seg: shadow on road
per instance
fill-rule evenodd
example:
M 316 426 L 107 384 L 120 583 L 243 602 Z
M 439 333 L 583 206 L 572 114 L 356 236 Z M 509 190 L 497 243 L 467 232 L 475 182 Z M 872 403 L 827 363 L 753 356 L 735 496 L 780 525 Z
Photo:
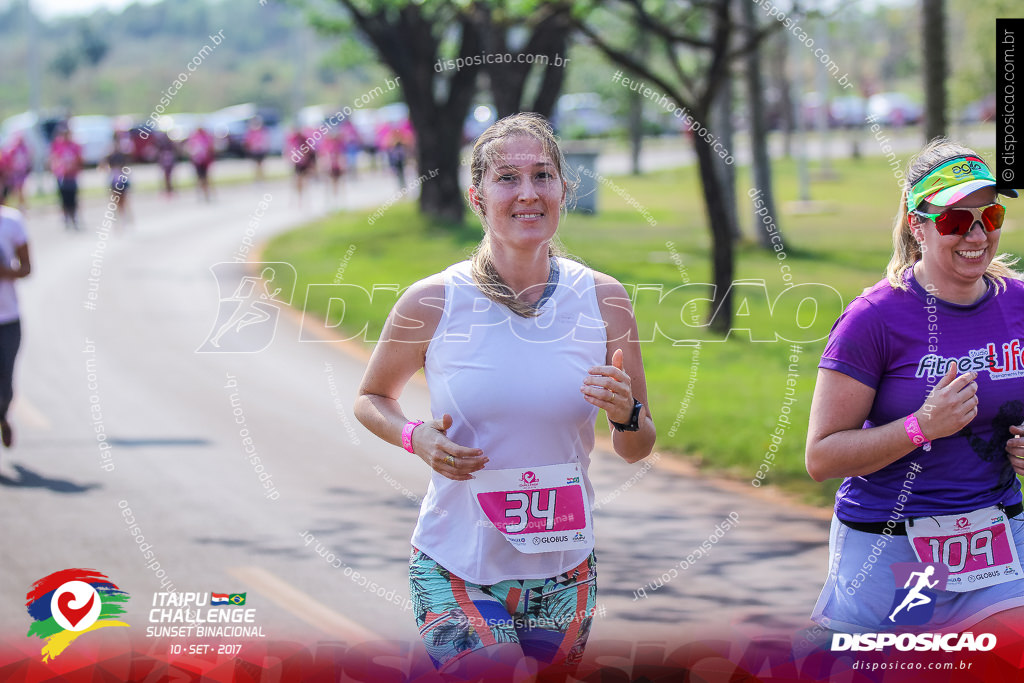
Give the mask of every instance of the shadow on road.
M 48 478 L 32 471 L 21 465 L 13 465 L 18 474 L 18 479 L 10 479 L 0 474 L 0 485 L 13 487 L 34 488 L 45 488 L 58 493 L 84 493 L 92 489 L 99 488 L 99 484 L 82 485 L 66 480 Z
M 232 548 L 246 551 L 250 555 L 255 554 L 259 555 L 278 556 L 289 558 L 302 558 L 306 555 L 297 547 L 289 547 L 278 545 L 273 545 L 274 541 L 268 538 L 250 540 L 246 539 L 219 537 L 195 537 L 194 542 L 200 545 L 217 545 L 227 548 Z
M 124 448 L 145 447 L 199 446 L 208 446 L 212 444 L 208 439 L 200 438 L 157 438 L 110 438 L 109 441 L 111 445 Z

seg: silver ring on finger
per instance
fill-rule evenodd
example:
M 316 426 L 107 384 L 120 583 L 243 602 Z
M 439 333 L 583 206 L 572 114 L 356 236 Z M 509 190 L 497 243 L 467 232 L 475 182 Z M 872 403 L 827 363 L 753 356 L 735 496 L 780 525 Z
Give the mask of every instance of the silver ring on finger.
M 456 463 L 454 457 L 450 454 L 449 454 L 445 456 L 445 462 L 450 466 L 454 467 Z

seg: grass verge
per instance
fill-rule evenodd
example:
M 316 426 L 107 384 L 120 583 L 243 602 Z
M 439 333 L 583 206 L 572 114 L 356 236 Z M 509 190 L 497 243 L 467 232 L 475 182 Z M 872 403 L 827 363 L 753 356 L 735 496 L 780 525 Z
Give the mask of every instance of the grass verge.
M 599 214 L 591 216 L 570 214 L 560 226 L 559 236 L 569 252 L 593 268 L 611 274 L 634 291 L 651 403 L 659 434 L 657 448 L 695 460 L 702 467 L 744 481 L 753 481 L 759 469 L 765 472 L 764 480 L 815 504 L 830 504 L 839 481 L 818 485 L 805 474 L 803 456 L 809 406 L 819 360 L 829 329 L 845 304 L 883 277 L 890 251 L 891 223 L 898 201 L 898 185 L 883 158 L 833 161 L 836 178 L 813 184 L 814 213 L 799 205 L 795 163 L 783 160 L 775 163 L 776 198 L 780 208 L 784 252 L 766 251 L 753 244 L 751 180 L 746 169 L 739 169 L 737 180 L 738 210 L 747 235 L 737 246 L 734 330 L 726 340 L 709 335 L 702 326 L 710 313 L 706 303 L 686 304 L 699 295 L 706 297 L 710 273 L 709 237 L 695 167 L 634 177 L 615 177 L 599 188 Z M 298 272 L 297 301 L 348 336 L 374 341 L 400 289 L 467 256 L 480 238 L 481 227 L 432 224 L 419 217 L 411 203 L 395 205 L 369 226 L 366 212 L 341 212 L 275 238 L 266 249 L 264 260 L 290 262 Z M 1020 253 L 1024 242 L 1012 205 L 1002 235 L 1001 250 Z M 339 306 L 328 307 L 332 289 L 311 284 L 346 285 L 344 319 Z M 795 288 L 789 289 L 780 265 L 788 265 Z M 805 294 L 817 299 L 818 306 L 798 305 Z M 634 206 L 645 208 L 657 225 L 651 225 Z M 800 342 L 798 352 L 787 339 Z

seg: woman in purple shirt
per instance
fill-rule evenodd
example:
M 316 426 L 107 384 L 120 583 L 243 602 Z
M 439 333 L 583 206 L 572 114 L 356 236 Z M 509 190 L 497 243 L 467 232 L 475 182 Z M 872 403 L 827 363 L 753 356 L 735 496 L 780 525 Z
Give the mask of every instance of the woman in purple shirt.
M 894 251 L 885 278 L 853 300 L 833 327 L 821 361 L 810 416 L 806 450 L 807 471 L 817 482 L 842 476 L 831 530 L 829 575 L 811 618 L 832 630 L 849 632 L 994 630 L 994 620 L 976 625 L 994 614 L 1024 607 L 1024 520 L 1017 472 L 1024 473 L 1024 411 L 1024 283 L 1007 255 L 996 253 L 1004 214 L 989 166 L 972 150 L 944 139 L 935 139 L 911 161 L 893 233 Z M 1012 189 L 999 191 L 1016 198 Z

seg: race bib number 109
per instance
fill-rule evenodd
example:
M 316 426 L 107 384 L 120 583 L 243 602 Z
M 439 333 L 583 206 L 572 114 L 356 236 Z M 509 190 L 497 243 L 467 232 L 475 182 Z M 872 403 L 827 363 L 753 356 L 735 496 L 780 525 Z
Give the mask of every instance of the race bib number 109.
M 964 514 L 918 518 L 907 529 L 912 546 L 919 560 L 924 562 L 945 564 L 949 569 L 946 591 L 965 592 L 1022 578 L 1022 571 L 1013 536 L 1004 512 L 999 507 L 991 507 Z

